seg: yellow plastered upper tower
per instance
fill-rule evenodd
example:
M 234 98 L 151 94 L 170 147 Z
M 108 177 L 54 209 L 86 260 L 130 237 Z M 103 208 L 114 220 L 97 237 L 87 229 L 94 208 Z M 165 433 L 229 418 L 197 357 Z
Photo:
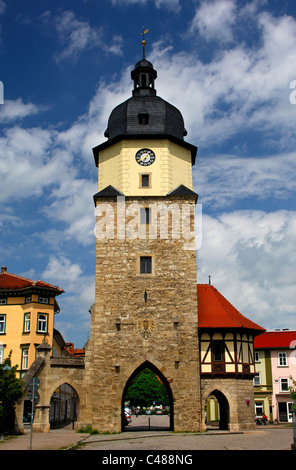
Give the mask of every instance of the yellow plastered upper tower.
M 96 164 L 99 168 L 99 191 L 111 185 L 127 196 L 164 196 L 181 185 L 191 190 L 193 189 L 192 176 L 192 166 L 195 162 L 197 148 L 183 140 L 186 133 L 183 118 L 179 110 L 172 105 L 156 95 L 154 84 L 157 74 L 150 62 L 143 58 L 136 65 L 131 74 L 134 85 L 132 97 L 119 105 L 111 112 L 105 134 L 109 140 L 93 149 Z

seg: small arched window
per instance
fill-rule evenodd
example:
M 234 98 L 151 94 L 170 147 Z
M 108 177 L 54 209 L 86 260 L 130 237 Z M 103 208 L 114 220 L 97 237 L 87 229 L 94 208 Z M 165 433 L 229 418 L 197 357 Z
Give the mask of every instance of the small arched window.
M 142 87 L 146 87 L 147 85 L 147 78 L 146 74 L 142 74 L 141 77 L 141 85 Z

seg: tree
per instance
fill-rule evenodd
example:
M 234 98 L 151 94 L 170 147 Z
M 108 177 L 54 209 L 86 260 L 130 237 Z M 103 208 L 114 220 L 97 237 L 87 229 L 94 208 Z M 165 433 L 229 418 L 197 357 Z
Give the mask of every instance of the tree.
M 167 391 L 165 386 L 160 380 L 156 374 L 148 368 L 141 371 L 135 378 L 129 387 L 126 395 L 125 399 L 130 402 L 130 406 L 137 406 L 144 407 L 151 406 L 154 400 L 157 405 L 169 405 L 169 399 Z
M 10 360 L 11 353 L 4 361 L 0 366 L 0 418 L 2 431 L 2 435 L 9 428 L 14 417 L 15 405 L 16 401 L 23 396 L 22 385 L 22 381 L 16 377 L 16 371 L 18 366 L 11 367 L 11 358 Z

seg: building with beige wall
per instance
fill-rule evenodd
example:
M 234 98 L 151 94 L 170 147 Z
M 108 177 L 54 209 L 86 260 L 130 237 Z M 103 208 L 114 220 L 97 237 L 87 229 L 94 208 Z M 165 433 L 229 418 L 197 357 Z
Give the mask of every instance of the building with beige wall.
M 61 288 L 42 281 L 34 281 L 8 272 L 6 267 L 2 266 L 0 276 L 0 363 L 11 353 L 11 359 L 12 365 L 17 365 L 20 376 L 24 375 L 34 361 L 36 356 L 36 347 L 46 338 L 48 343 L 52 348 L 54 333 L 54 317 L 60 310 L 56 298 L 64 292 Z

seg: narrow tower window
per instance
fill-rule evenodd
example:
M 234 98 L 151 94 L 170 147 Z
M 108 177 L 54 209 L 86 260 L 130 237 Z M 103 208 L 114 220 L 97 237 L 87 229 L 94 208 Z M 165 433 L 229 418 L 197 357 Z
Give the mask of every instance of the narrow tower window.
M 140 259 L 140 273 L 143 274 L 151 274 L 152 272 L 152 257 L 150 256 L 141 256 Z
M 143 224 L 149 224 L 150 222 L 151 217 L 150 216 L 150 208 L 148 207 L 141 207 L 140 210 L 140 223 Z
M 214 362 L 221 362 L 223 359 L 223 346 L 221 341 L 216 341 L 218 342 L 214 342 L 213 345 L 212 352 L 213 350 L 213 358 Z
M 147 78 L 145 74 L 142 74 L 141 77 L 141 85 L 142 87 L 146 87 L 147 85 Z
M 140 174 L 140 188 L 147 188 L 151 187 L 151 181 L 150 174 Z

